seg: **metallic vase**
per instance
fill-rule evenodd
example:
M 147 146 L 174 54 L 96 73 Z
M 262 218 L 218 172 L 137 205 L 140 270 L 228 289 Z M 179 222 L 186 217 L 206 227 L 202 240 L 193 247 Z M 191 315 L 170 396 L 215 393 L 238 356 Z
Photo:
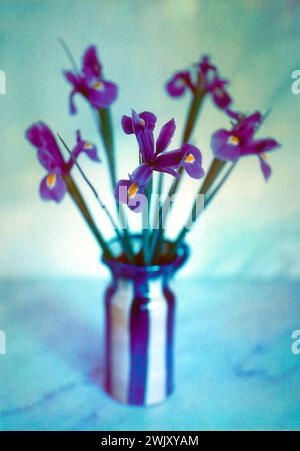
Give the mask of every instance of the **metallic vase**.
M 108 394 L 118 401 L 129 404 L 146 406 L 156 404 L 165 400 L 174 391 L 174 370 L 173 366 L 174 338 L 175 298 L 168 284 L 178 268 L 182 267 L 188 256 L 188 248 L 183 244 L 173 262 L 159 266 L 135 266 L 111 260 L 102 260 L 111 269 L 112 279 L 105 296 L 105 322 L 106 334 L 105 357 L 105 388 Z

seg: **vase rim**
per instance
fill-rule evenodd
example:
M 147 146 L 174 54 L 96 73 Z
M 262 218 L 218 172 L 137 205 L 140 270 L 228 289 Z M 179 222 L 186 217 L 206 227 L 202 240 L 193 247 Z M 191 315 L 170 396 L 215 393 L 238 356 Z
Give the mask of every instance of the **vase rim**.
M 161 264 L 149 265 L 138 265 L 129 263 L 125 263 L 114 259 L 110 259 L 102 255 L 101 261 L 110 268 L 113 273 L 115 273 L 126 276 L 126 275 L 131 277 L 134 275 L 156 276 L 165 275 L 173 273 L 178 269 L 183 266 L 189 256 L 190 252 L 189 247 L 186 243 L 182 243 L 179 247 L 173 261 Z M 110 248 L 114 243 L 118 243 L 118 238 L 113 238 L 108 244 Z M 132 235 L 131 237 L 135 239 L 142 240 L 141 235 Z M 169 244 L 172 242 L 166 239 L 165 243 Z

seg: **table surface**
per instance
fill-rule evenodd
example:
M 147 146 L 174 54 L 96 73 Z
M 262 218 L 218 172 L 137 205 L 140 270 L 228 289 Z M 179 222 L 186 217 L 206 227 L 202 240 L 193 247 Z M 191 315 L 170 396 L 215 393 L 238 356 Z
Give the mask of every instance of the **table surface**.
M 300 281 L 247 281 L 225 280 L 200 281 L 185 278 L 176 280 L 174 287 L 177 297 L 176 366 L 176 392 L 168 401 L 155 407 L 147 408 L 122 405 L 110 399 L 100 387 L 103 374 L 103 294 L 107 281 L 101 280 L 3 281 L 0 285 L 0 327 L 6 334 L 6 355 L 0 355 L 0 430 L 195 430 L 300 429 L 300 356 L 291 352 L 293 330 L 300 329 Z

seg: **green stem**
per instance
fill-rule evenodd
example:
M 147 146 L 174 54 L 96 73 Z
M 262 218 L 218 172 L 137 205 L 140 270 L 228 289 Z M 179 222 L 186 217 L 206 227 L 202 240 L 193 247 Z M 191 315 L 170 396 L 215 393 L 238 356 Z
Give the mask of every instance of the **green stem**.
M 153 186 L 153 182 L 152 177 L 145 189 L 145 194 L 147 198 L 147 204 L 146 208 L 143 209 L 143 244 L 144 250 L 143 248 L 144 261 L 145 265 L 149 265 L 150 261 L 150 246 L 151 230 L 150 221 L 151 205 L 151 201 Z
M 63 49 L 66 55 L 69 60 L 74 71 L 77 72 L 79 71 L 77 65 L 76 61 L 72 53 L 63 38 L 59 37 L 57 38 Z
M 200 107 L 205 94 L 204 92 L 199 90 L 196 93 L 193 98 L 190 106 L 189 113 L 187 117 L 181 144 L 188 142 L 191 136 L 195 126 L 196 122 L 198 116 L 200 111 Z M 175 194 L 182 179 L 183 168 L 179 169 L 180 177 L 175 179 L 169 191 L 168 196 L 171 197 Z
M 205 208 L 207 208 L 210 203 L 221 188 L 230 175 L 234 168 L 237 163 L 237 161 L 233 163 L 232 163 L 223 176 L 219 182 L 215 187 L 212 192 L 208 194 L 208 195 L 205 199 Z
M 206 175 L 203 182 L 200 187 L 198 193 L 199 194 L 207 194 L 207 193 L 224 167 L 227 161 L 223 161 L 216 158 L 214 158 Z
M 107 158 L 110 172 L 111 182 L 112 187 L 114 192 L 116 184 L 116 173 L 115 166 L 114 149 L 114 145 L 112 129 L 110 109 L 99 109 L 100 129 L 101 134 L 106 153 Z
M 211 193 L 205 199 L 205 210 L 219 191 L 232 172 L 236 165 L 236 162 L 233 162 L 227 170 L 224 175 L 219 182 L 215 187 Z M 185 225 L 179 234 L 171 247 L 170 254 L 175 254 L 177 249 L 183 241 L 187 233 L 191 230 L 191 226 Z M 191 224 L 194 225 L 194 224 L 200 216 L 204 209 L 197 210 L 196 200 L 193 205 L 192 216 L 193 219 Z M 213 182 L 204 184 L 205 191 L 202 187 L 202 194 L 206 194 L 208 191 L 208 184 L 211 188 Z M 210 166 L 215 168 L 215 165 Z M 216 176 L 214 179 L 215 180 Z
M 155 206 L 154 219 L 154 225 L 153 230 L 154 228 L 153 234 L 151 239 L 151 243 L 154 238 L 155 232 L 159 227 L 160 221 L 159 214 L 159 210 L 160 202 L 159 204 L 160 197 L 163 191 L 163 188 L 164 174 L 160 172 L 158 177 L 157 194 L 157 202 Z
M 158 184 L 157 191 L 158 195 L 161 195 L 163 190 L 163 176 L 164 174 L 160 172 L 159 175 Z
M 102 249 L 104 254 L 108 258 L 112 258 L 111 253 L 101 233 L 98 229 L 85 202 L 73 179 L 70 174 L 63 177 L 66 183 L 68 191 L 74 202 L 82 214 L 94 236 L 98 243 Z
M 182 141 L 182 145 L 183 144 L 189 140 L 191 136 L 195 126 L 200 110 L 200 105 L 201 105 L 205 95 L 205 92 L 201 90 L 198 90 L 195 94 L 191 102 L 191 103 L 188 115 L 186 119 Z
M 104 145 L 109 167 L 111 181 L 112 191 L 114 193 L 117 181 L 116 178 L 115 155 L 114 148 L 114 143 L 112 125 L 110 110 L 108 109 L 99 109 L 100 132 Z M 123 248 L 130 262 L 133 260 L 133 253 L 127 228 L 127 224 L 122 204 L 121 206 L 117 201 L 117 214 L 120 219 L 123 232 L 123 239 L 122 241 L 124 245 Z
M 94 195 L 99 205 L 103 209 L 111 223 L 112 227 L 115 231 L 118 238 L 123 245 L 124 249 L 127 251 L 128 257 L 129 262 L 133 263 L 134 258 L 132 253 L 131 255 L 130 249 L 127 248 L 127 244 L 123 236 L 118 229 L 117 225 L 112 215 L 101 198 L 96 190 L 86 175 L 78 162 L 74 156 L 61 136 L 58 134 L 60 140 L 69 154 L 73 162 L 78 169 L 80 173 L 84 180 L 87 184 Z
M 183 169 L 181 167 L 179 170 L 180 177 L 176 178 L 171 186 L 166 199 L 164 203 L 159 207 L 158 218 L 163 217 L 163 226 L 154 230 L 150 253 L 151 259 L 155 260 L 158 256 L 163 239 L 165 229 L 164 229 L 170 209 L 169 206 L 169 200 L 176 192 L 179 186 L 182 176 Z M 182 145 L 189 140 L 191 136 L 195 126 L 205 94 L 205 92 L 199 89 L 195 94 L 191 102 L 185 125 L 182 140 Z

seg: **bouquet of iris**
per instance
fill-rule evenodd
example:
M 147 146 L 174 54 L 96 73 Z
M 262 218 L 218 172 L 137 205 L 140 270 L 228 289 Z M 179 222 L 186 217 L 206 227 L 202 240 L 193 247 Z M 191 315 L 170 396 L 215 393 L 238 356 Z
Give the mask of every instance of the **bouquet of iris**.
M 139 163 L 126 178 L 118 180 L 116 172 L 117 158 L 111 116 L 111 109 L 118 96 L 118 86 L 111 81 L 106 80 L 95 46 L 90 46 L 83 55 L 82 68 L 78 69 L 70 52 L 62 41 L 73 65 L 73 69 L 63 73 L 71 86 L 70 99 L 70 114 L 76 114 L 75 95 L 84 96 L 96 117 L 116 204 L 115 211 L 110 211 L 89 180 L 79 163 L 79 158 L 82 153 L 95 162 L 101 162 L 96 146 L 82 137 L 79 130 L 76 134 L 76 144 L 72 149 L 43 122 L 34 123 L 26 132 L 26 137 L 37 150 L 38 159 L 47 172 L 40 184 L 41 199 L 61 202 L 67 193 L 71 196 L 93 234 L 102 252 L 102 261 L 111 269 L 112 279 L 105 296 L 106 357 L 105 388 L 115 398 L 126 403 L 147 405 L 160 402 L 173 391 L 173 334 L 175 297 L 169 286 L 169 281 L 177 269 L 183 265 L 189 255 L 189 249 L 185 242 L 187 234 L 203 212 L 203 204 L 208 207 L 242 157 L 253 155 L 257 157 L 263 175 L 267 181 L 272 173 L 266 154 L 280 146 L 273 138 L 255 138 L 266 116 L 257 111 L 250 114 L 241 113 L 233 109 L 227 81 L 221 77 L 217 68 L 206 55 L 188 69 L 175 73 L 166 84 L 167 93 L 174 98 L 189 96 L 190 101 L 180 143 L 176 146 L 171 144 L 176 127 L 175 119 L 171 119 L 157 131 L 157 116 L 149 111 L 137 112 L 132 108 L 130 115 L 122 116 L 121 125 L 124 133 L 135 137 Z M 203 168 L 201 150 L 190 142 L 201 110 L 207 100 L 211 100 L 218 109 L 228 117 L 229 129 L 220 129 L 214 132 L 211 138 L 212 161 L 208 169 Z M 171 203 L 180 186 L 184 184 L 186 175 L 199 181 L 198 192 L 193 203 L 190 216 L 172 242 L 167 238 L 166 232 L 171 210 Z M 107 241 L 105 230 L 100 230 L 93 218 L 86 201 L 82 195 L 72 174 L 73 167 L 77 168 L 110 221 L 115 235 L 114 239 Z M 127 208 L 143 217 L 140 234 L 132 233 L 128 227 Z M 168 190 L 164 190 L 164 178 L 169 176 L 173 178 Z

